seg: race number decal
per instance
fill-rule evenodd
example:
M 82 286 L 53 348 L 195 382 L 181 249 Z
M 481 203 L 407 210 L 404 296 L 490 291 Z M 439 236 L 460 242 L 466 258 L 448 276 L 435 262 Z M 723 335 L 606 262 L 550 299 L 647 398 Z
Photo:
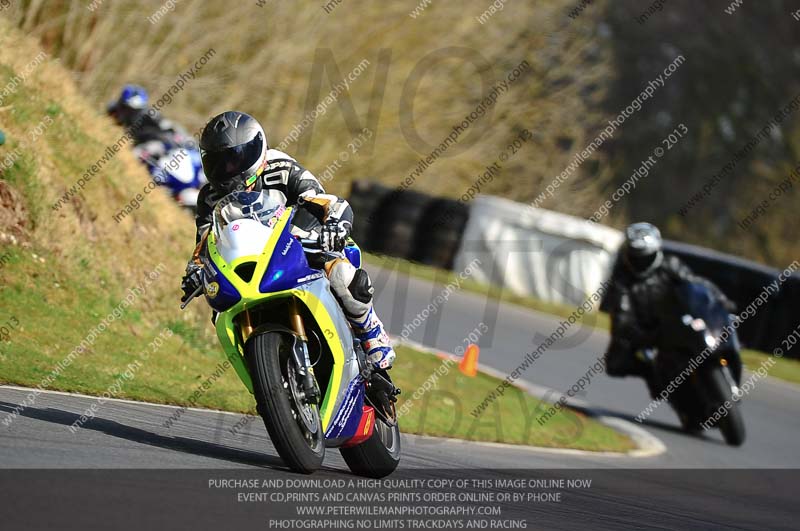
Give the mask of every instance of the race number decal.
M 264 174 L 264 184 L 268 186 L 272 185 L 287 184 L 289 175 L 289 170 L 283 169 Z

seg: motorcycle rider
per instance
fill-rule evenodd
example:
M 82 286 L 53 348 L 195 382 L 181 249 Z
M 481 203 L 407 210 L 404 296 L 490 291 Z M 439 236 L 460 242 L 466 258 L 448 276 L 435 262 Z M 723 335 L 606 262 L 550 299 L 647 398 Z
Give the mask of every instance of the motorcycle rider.
M 107 109 L 108 114 L 121 126 L 125 127 L 134 145 L 133 150 L 134 155 L 145 164 L 156 183 L 166 186 L 179 204 L 193 211 L 195 206 L 199 188 L 206 182 L 205 177 L 200 169 L 200 158 L 194 138 L 189 135 L 184 128 L 164 118 L 154 109 L 148 107 L 148 95 L 145 89 L 136 85 L 125 85 L 118 99 L 110 104 Z
M 706 285 L 732 313 L 736 306 L 713 283 L 696 275 L 675 256 L 665 256 L 662 249 L 662 238 L 659 229 L 650 223 L 640 222 L 629 225 L 625 231 L 625 239 L 620 249 L 611 275 L 610 284 L 601 304 L 601 310 L 609 313 L 611 317 L 611 339 L 605 357 L 608 376 L 621 377 L 628 375 L 648 377 L 648 364 L 635 355 L 639 349 L 655 346 L 661 317 L 656 309 L 662 306 L 658 303 L 670 293 L 678 281 L 700 282 Z
M 253 117 L 241 112 L 229 111 L 216 116 L 209 121 L 201 134 L 200 145 L 203 166 L 209 183 L 202 188 L 198 200 L 196 221 L 198 252 L 208 233 L 215 204 L 229 193 L 236 191 L 265 191 L 288 206 L 299 206 L 292 222 L 292 234 L 300 238 L 318 240 L 322 250 L 338 257 L 323 264 L 310 262 L 314 266 L 325 270 L 333 292 L 362 344 L 368 360 L 377 369 L 390 369 L 395 358 L 395 352 L 373 306 L 373 286 L 366 271 L 355 267 L 346 259 L 343 252 L 352 228 L 353 212 L 346 200 L 325 193 L 317 178 L 286 153 L 268 147 L 267 137 L 262 127 Z M 194 258 L 188 263 L 182 286 L 184 293 L 183 301 L 202 285 L 202 268 Z
M 146 90 L 141 86 L 128 84 L 124 86 L 118 98 L 107 106 L 107 112 L 115 121 L 119 125 L 127 129 L 131 135 L 135 148 L 153 142 L 157 142 L 163 145 L 180 146 L 193 144 L 194 140 L 183 127 L 165 118 L 157 111 L 148 107 L 149 96 Z

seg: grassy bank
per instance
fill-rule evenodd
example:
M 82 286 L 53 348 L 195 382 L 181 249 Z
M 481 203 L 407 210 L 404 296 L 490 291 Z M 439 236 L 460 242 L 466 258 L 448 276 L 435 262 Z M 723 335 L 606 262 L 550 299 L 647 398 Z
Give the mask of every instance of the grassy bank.
M 148 195 L 140 208 L 119 224 L 112 216 L 147 185 L 149 174 L 134 158 L 127 143 L 112 157 L 100 163 L 108 147 L 118 142 L 123 132 L 99 114 L 71 82 L 71 75 L 56 62 L 40 54 L 37 43 L 0 19 L 0 86 L 5 87 L 0 115 L 7 142 L 0 149 L 0 257 L 0 340 L 0 377 L 3 381 L 35 385 L 51 374 L 57 364 L 64 362 L 83 341 L 85 348 L 64 366 L 48 387 L 86 392 L 103 392 L 167 326 L 177 332 L 142 367 L 136 379 L 124 385 L 132 397 L 145 391 L 164 402 L 181 396 L 169 387 L 148 385 L 148 378 L 178 374 L 199 379 L 213 371 L 217 360 L 210 347 L 213 338 L 208 327 L 208 311 L 197 308 L 179 312 L 180 278 L 194 240 L 192 220 L 160 189 Z M 83 178 L 84 186 L 58 205 L 58 201 Z M 123 305 L 133 288 L 141 292 Z M 86 179 L 93 166 L 100 170 Z
M 770 359 L 774 360 L 774 365 L 768 368 L 768 375 L 795 384 L 800 384 L 800 361 L 793 359 L 783 358 L 779 358 L 758 351 L 748 350 L 746 349 L 742 351 L 742 358 L 748 370 L 754 371 Z

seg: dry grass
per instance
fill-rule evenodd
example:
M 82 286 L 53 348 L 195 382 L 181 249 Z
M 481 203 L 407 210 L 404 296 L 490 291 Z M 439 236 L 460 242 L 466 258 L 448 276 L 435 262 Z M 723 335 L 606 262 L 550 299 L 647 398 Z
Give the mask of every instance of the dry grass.
M 671 0 L 670 7 L 641 26 L 633 20 L 644 8 L 635 0 L 595 1 L 575 21 L 567 16 L 578 0 L 508 2 L 483 25 L 475 19 L 490 7 L 490 0 L 434 1 L 415 19 L 408 15 L 417 3 L 344 0 L 327 15 L 320 0 L 249 0 L 241 2 L 181 0 L 154 25 L 147 19 L 165 4 L 163 0 L 103 0 L 95 11 L 88 10 L 89 0 L 18 0 L 0 13 L 41 43 L 69 69 L 98 112 L 126 81 L 141 83 L 158 97 L 211 46 L 217 55 L 164 112 L 196 131 L 210 115 L 235 107 L 254 114 L 264 122 L 275 146 L 329 93 L 332 84 L 366 58 L 371 65 L 343 97 L 286 149 L 318 175 L 334 162 L 363 126 L 375 129 L 371 142 L 343 165 L 326 186 L 332 193 L 346 194 L 353 178 L 368 178 L 396 187 L 482 98 L 482 78 L 499 81 L 510 69 L 525 59 L 532 67 L 473 129 L 478 137 L 466 136 L 417 180 L 414 189 L 453 198 L 460 197 L 523 127 L 535 135 L 480 192 L 530 203 L 679 52 L 691 59 L 662 91 L 576 171 L 544 207 L 587 218 L 641 163 L 642 157 L 683 121 L 690 130 L 690 139 L 660 161 L 657 169 L 614 208 L 605 222 L 618 228 L 630 221 L 646 219 L 660 225 L 667 236 L 784 267 L 799 251 L 789 223 L 795 190 L 785 195 L 749 233 L 736 226 L 795 165 L 800 119 L 787 119 L 773 142 L 764 145 L 711 195 L 709 202 L 685 219 L 676 212 L 735 152 L 798 89 L 793 77 L 797 32 L 785 0 L 766 0 L 746 16 L 720 17 L 716 7 L 688 0 Z M 454 47 L 482 57 L 476 64 L 452 57 L 424 66 L 431 53 L 455 54 Z M 734 123 L 734 141 L 720 123 Z M 408 140 L 414 130 L 429 147 Z
M 126 148 L 121 151 L 102 174 L 94 178 L 68 206 L 56 212 L 49 206 L 91 166 L 110 144 L 119 138 L 121 131 L 105 119 L 98 119 L 97 111 L 89 106 L 65 70 L 55 62 L 48 61 L 36 67 L 31 76 L 8 102 L 10 107 L 3 112 L 3 126 L 9 138 L 9 148 L 23 143 L 24 158 L 34 167 L 35 183 L 30 183 L 37 194 L 33 207 L 35 211 L 26 235 L 31 245 L 46 248 L 66 264 L 86 257 L 98 268 L 106 269 L 105 264 L 114 263 L 115 282 L 127 286 L 133 284 L 142 271 L 150 271 L 164 259 L 172 277 L 171 286 L 162 288 L 159 295 L 173 297 L 179 295 L 174 286 L 185 264 L 184 256 L 192 251 L 193 233 L 191 219 L 164 194 L 152 194 L 134 217 L 118 225 L 112 220 L 113 214 L 148 182 L 149 176 Z M 0 63 L 20 73 L 38 52 L 37 43 L 33 38 L 23 38 L 0 19 Z M 41 138 L 32 143 L 27 139 L 30 132 L 48 113 L 48 109 L 57 109 L 53 116 L 53 123 Z M 158 232 L 158 226 L 169 226 L 170 231 Z
M 97 110 L 126 82 L 141 82 L 156 96 L 167 90 L 176 77 L 212 46 L 218 54 L 165 112 L 195 132 L 211 114 L 234 107 L 255 114 L 267 125 L 272 144 L 277 145 L 329 91 L 338 76 L 314 61 L 319 49 L 329 49 L 343 76 L 365 58 L 371 63 L 366 72 L 352 83 L 346 117 L 335 104 L 288 149 L 318 174 L 333 161 L 362 126 L 376 129 L 374 148 L 365 147 L 338 172 L 329 187 L 334 193 L 346 193 L 350 180 L 367 176 L 396 186 L 429 151 L 405 139 L 406 119 L 410 115 L 421 138 L 431 146 L 440 143 L 482 99 L 481 76 L 489 83 L 502 80 L 511 69 L 525 59 L 533 66 L 498 102 L 492 115 L 482 118 L 472 129 L 480 131 L 480 140 L 469 147 L 451 148 L 450 156 L 440 159 L 415 186 L 422 191 L 458 197 L 523 127 L 536 131 L 535 141 L 505 165 L 504 175 L 489 185 L 486 192 L 528 200 L 566 166 L 575 146 L 587 143 L 593 126 L 603 121 L 593 107 L 603 94 L 598 81 L 608 74 L 607 51 L 592 42 L 598 38 L 593 27 L 572 25 L 566 14 L 573 2 L 566 0 L 537 1 L 535 9 L 507 8 L 482 25 L 474 18 L 489 8 L 489 1 L 435 2 L 416 20 L 409 16 L 412 4 L 376 2 L 345 2 L 326 15 L 321 2 L 268 0 L 262 9 L 253 1 L 233 3 L 184 0 L 155 25 L 146 19 L 164 3 L 160 0 L 104 2 L 98 10 L 90 13 L 84 0 L 56 2 L 20 2 L 6 14 L 41 41 L 75 73 L 79 87 L 97 102 Z M 602 179 L 575 189 L 565 207 L 574 213 L 581 205 L 594 207 L 593 189 Z M 424 76 L 411 75 L 435 51 L 449 57 L 431 64 Z M 453 57 L 452 47 L 467 48 L 478 64 Z M 309 97 L 310 84 L 322 75 L 320 94 Z M 410 79 L 419 79 L 418 90 L 403 98 Z M 460 142 L 469 145 L 474 141 L 467 137 Z M 580 80 L 573 74 L 580 64 Z

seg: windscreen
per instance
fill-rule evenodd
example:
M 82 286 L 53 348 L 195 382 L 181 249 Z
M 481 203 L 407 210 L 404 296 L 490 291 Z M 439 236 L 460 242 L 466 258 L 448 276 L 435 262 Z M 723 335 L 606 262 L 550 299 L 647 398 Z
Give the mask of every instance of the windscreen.
M 215 228 L 219 231 L 223 229 L 229 224 L 237 220 L 246 219 L 254 219 L 267 226 L 272 227 L 285 210 L 285 205 L 279 200 L 265 192 L 250 192 L 243 191 L 231 193 L 219 201 L 214 210 L 213 216 Z
M 709 287 L 701 283 L 695 282 L 688 282 L 682 286 L 684 300 L 690 315 L 696 318 L 702 318 L 711 329 L 718 329 L 726 324 L 727 316 L 726 310 Z

